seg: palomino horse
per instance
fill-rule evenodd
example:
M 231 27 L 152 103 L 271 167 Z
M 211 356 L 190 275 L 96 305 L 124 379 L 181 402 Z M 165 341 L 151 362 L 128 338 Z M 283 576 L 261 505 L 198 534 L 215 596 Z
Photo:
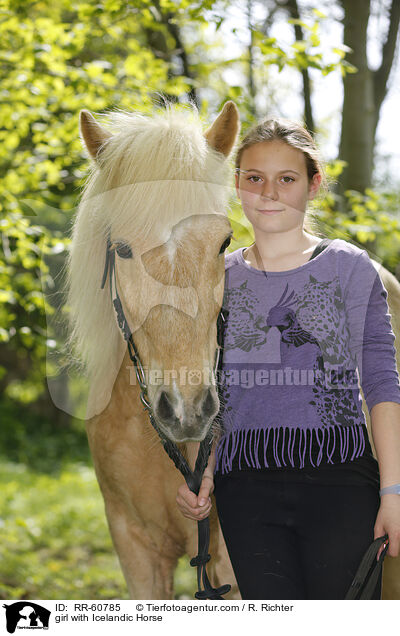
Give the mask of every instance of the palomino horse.
M 238 110 L 232 102 L 228 102 L 208 131 L 203 135 L 198 117 L 194 112 L 168 108 L 164 113 L 149 117 L 133 114 L 115 113 L 110 117 L 120 130 L 113 135 L 103 129 L 87 111 L 82 111 L 80 121 L 82 138 L 93 161 L 93 170 L 83 194 L 74 228 L 69 267 L 69 301 L 73 328 L 72 339 L 86 363 L 90 379 L 87 419 L 88 438 L 112 536 L 131 597 L 137 599 L 167 599 L 173 597 L 173 574 L 179 557 L 184 554 L 196 555 L 196 523 L 184 518 L 176 506 L 176 493 L 183 479 L 163 449 L 139 398 L 139 387 L 115 316 L 108 286 L 101 290 L 107 247 L 114 252 L 115 282 L 146 376 L 149 400 L 162 432 L 177 443 L 204 439 L 220 407 L 213 376 L 217 343 L 217 317 L 222 304 L 224 284 L 224 250 L 232 233 L 227 215 L 229 172 L 227 158 L 235 142 L 239 128 Z M 235 583 L 214 513 L 211 525 L 210 551 L 215 572 L 209 571 L 211 579 Z
M 237 109 L 231 101 L 227 103 L 211 128 L 203 135 L 196 117 L 171 109 L 154 117 L 116 113 L 111 118 L 120 131 L 113 135 L 99 125 L 86 110 L 81 113 L 81 135 L 94 163 L 75 222 L 69 269 L 72 340 L 86 363 L 91 383 L 87 412 L 87 433 L 112 537 L 132 599 L 164 599 L 173 598 L 173 574 L 178 558 L 185 553 L 194 556 L 197 552 L 196 523 L 182 517 L 174 498 L 183 479 L 164 451 L 139 398 L 140 390 L 115 316 L 110 294 L 101 287 L 107 244 L 115 253 L 115 279 L 129 325 L 146 371 L 149 400 L 165 433 L 183 449 L 188 441 L 203 439 L 218 410 L 218 399 L 211 379 L 216 346 L 216 318 L 222 303 L 224 266 L 223 250 L 232 231 L 227 216 L 227 158 L 235 142 L 239 125 Z M 213 584 L 232 583 L 232 590 L 225 598 L 240 598 L 214 506 L 210 516 L 210 573 Z M 400 285 L 386 269 L 379 270 L 387 291 L 395 333 L 400 335 Z M 400 598 L 399 559 L 385 558 L 383 598 Z

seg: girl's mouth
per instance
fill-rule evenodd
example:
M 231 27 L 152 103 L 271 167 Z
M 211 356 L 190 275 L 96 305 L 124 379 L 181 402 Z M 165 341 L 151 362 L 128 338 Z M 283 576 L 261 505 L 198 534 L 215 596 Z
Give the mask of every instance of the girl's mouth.
M 276 214 L 283 211 L 284 210 L 278 209 L 272 209 L 274 210 L 266 209 L 257 209 L 257 212 L 259 212 L 263 214 L 269 215 L 270 214 Z

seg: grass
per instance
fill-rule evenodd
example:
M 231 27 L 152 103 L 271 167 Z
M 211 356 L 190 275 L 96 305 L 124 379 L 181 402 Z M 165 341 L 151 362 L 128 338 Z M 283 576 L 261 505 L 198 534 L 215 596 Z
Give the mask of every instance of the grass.
M 0 489 L 2 493 L 0 508 L 0 597 L 6 599 L 34 599 L 127 598 L 125 586 L 111 543 L 103 512 L 103 505 L 93 471 L 88 467 L 76 464 L 65 468 L 58 477 L 34 473 L 22 464 L 1 463 L 0 468 Z
M 86 436 L 82 423 L 73 421 L 70 428 L 55 429 L 50 422 L 23 412 L 9 404 L 1 405 L 0 450 L 0 599 L 128 599 L 127 590 L 109 534 L 102 497 L 98 486 L 89 454 Z M 179 561 L 175 576 L 175 598 L 193 598 L 196 587 L 196 571 L 189 566 L 188 556 Z

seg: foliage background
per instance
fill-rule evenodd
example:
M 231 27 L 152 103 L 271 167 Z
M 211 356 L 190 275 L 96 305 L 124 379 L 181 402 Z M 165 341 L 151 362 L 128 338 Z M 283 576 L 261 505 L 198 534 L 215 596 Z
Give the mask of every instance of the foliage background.
M 166 99 L 182 104 L 195 102 L 206 126 L 228 98 L 235 100 L 240 110 L 244 130 L 268 111 L 268 95 L 273 95 L 276 72 L 290 84 L 291 73 L 324 77 L 335 72 L 345 79 L 358 73 L 343 42 L 327 47 L 321 34 L 330 18 L 304 3 L 304 19 L 288 13 L 286 19 L 292 18 L 293 39 L 282 39 L 271 30 L 279 12 L 293 10 L 294 2 L 225 1 L 121 0 L 44 0 L 31 3 L 23 0 L 0 0 L 0 223 L 2 240 L 0 248 L 0 515 L 0 598 L 126 598 L 125 586 L 110 541 L 82 421 L 55 407 L 46 379 L 54 374 L 52 392 L 75 413 L 80 388 L 53 367 L 49 355 L 63 338 L 52 318 L 63 311 L 62 279 L 72 219 L 88 164 L 78 134 L 78 113 L 84 107 L 97 114 L 116 107 L 150 113 Z M 319 235 L 345 238 L 369 249 L 391 272 L 398 273 L 400 237 L 398 184 L 378 188 L 372 180 L 362 192 L 350 187 L 342 196 L 335 186 L 318 204 L 315 222 L 308 221 Z M 251 228 L 233 200 L 230 216 L 236 239 L 230 246 L 231 251 L 252 241 Z M 176 574 L 176 597 L 192 597 L 195 577 L 184 558 Z M 332 182 L 339 183 L 344 164 L 338 156 L 326 166 Z M 227 36 L 235 38 L 240 30 L 247 29 L 248 40 L 227 47 Z M 233 4 L 241 17 L 237 24 L 226 18 Z

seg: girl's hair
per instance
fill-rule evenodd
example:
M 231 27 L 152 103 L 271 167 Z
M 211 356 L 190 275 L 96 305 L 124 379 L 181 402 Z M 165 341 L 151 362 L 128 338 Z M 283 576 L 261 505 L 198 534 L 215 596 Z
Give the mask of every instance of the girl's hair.
M 235 164 L 236 169 L 240 168 L 241 157 L 244 151 L 248 148 L 258 143 L 270 141 L 281 141 L 296 149 L 301 151 L 305 157 L 307 171 L 309 182 L 317 172 L 321 175 L 321 189 L 326 192 L 328 188 L 326 176 L 319 150 L 312 136 L 304 126 L 294 121 L 281 118 L 273 118 L 264 120 L 252 127 L 244 138 L 236 151 Z M 315 219 L 307 211 L 304 227 L 307 231 L 314 232 L 320 232 Z

